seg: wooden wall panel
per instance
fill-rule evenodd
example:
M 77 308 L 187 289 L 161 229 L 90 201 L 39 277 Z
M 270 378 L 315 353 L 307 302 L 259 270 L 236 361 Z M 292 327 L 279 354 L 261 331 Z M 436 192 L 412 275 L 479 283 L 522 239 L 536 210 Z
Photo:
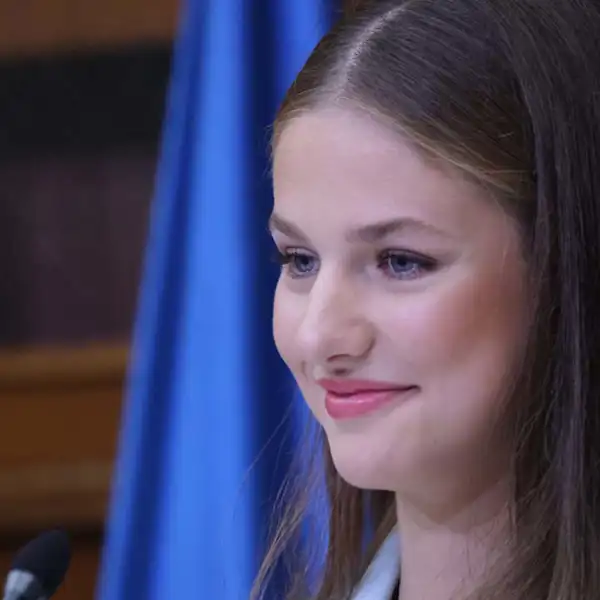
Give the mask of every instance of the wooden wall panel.
M 67 143 L 72 137 L 91 147 L 99 146 L 92 124 L 100 121 L 102 148 L 128 152 L 132 141 L 144 144 L 157 142 L 160 118 L 147 115 L 162 115 L 162 96 L 166 83 L 169 55 L 161 50 L 157 59 L 152 48 L 169 48 L 175 32 L 179 0 L 0 0 L 0 59 L 4 94 L 0 94 L 5 121 L 0 136 L 0 150 L 4 139 L 7 158 L 15 159 L 15 145 L 18 141 L 18 156 L 34 157 L 32 163 L 39 172 L 39 151 L 49 148 L 51 157 L 71 146 Z M 0 579 L 5 574 L 17 549 L 44 529 L 60 526 L 68 530 L 73 540 L 74 558 L 64 586 L 56 596 L 57 600 L 82 600 L 94 598 L 119 427 L 124 378 L 127 360 L 127 344 L 11 349 L 0 350 Z M 69 73 L 85 68 L 77 66 L 81 58 L 92 58 L 96 80 L 100 72 L 97 57 L 126 52 L 128 48 L 150 49 L 133 61 L 127 79 L 145 93 L 143 104 L 134 97 L 125 105 L 123 98 L 132 98 L 133 87 L 127 86 L 121 97 L 112 92 L 115 106 L 106 104 L 107 99 L 90 85 L 87 97 L 73 79 L 55 79 L 66 70 L 62 67 L 52 70 L 46 59 L 75 61 Z M 10 87 L 10 81 L 27 82 L 27 72 L 40 80 L 44 107 L 39 112 L 28 103 L 27 85 Z M 131 105 L 145 107 L 141 119 L 124 119 L 130 129 L 143 132 L 142 140 L 115 136 L 114 131 L 126 130 L 114 116 L 127 113 Z M 48 112 L 53 100 L 74 118 L 65 121 Z M 81 99 L 96 96 L 104 107 L 99 113 Z M 29 133 L 45 131 L 50 144 L 43 145 Z M 144 73 L 159 73 L 160 87 L 147 82 Z M 107 113 L 115 123 L 112 129 L 104 126 L 98 116 Z M 122 89 L 100 79 L 100 89 Z M 16 313 L 6 309 L 2 315 L 6 322 Z M 12 105 L 23 106 L 20 122 Z M 46 126 L 33 120 L 37 113 L 42 115 Z M 86 112 L 90 116 L 81 122 L 75 117 Z M 113 69 L 116 78 L 123 69 L 115 64 Z M 21 129 L 6 125 L 22 123 Z M 71 105 L 83 107 L 77 113 Z
M 24 55 L 77 50 L 93 50 L 136 43 L 168 41 L 173 37 L 177 22 L 178 0 L 0 0 L 0 56 L 15 55 Z
M 93 597 L 102 543 L 105 516 L 108 502 L 119 428 L 123 386 L 128 353 L 126 345 L 117 345 L 21 350 L 5 350 L 0 353 L 0 543 L 0 570 L 5 573 L 15 552 L 21 544 L 45 529 L 58 526 L 63 527 L 72 535 L 74 543 L 74 561 L 65 586 L 56 600 L 79 600 Z

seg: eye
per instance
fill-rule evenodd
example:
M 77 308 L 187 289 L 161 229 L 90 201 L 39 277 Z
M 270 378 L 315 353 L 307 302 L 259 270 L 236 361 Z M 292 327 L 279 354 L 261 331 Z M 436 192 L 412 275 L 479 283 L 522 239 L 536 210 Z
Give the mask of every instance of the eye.
M 386 251 L 379 256 L 378 267 L 389 277 L 393 279 L 404 280 L 416 279 L 432 271 L 437 267 L 437 263 L 434 259 L 405 251 Z
M 316 271 L 318 261 L 314 256 L 304 251 L 297 249 L 288 249 L 283 252 L 277 251 L 276 256 L 276 260 L 281 267 L 284 268 L 291 277 L 298 278 L 313 275 Z

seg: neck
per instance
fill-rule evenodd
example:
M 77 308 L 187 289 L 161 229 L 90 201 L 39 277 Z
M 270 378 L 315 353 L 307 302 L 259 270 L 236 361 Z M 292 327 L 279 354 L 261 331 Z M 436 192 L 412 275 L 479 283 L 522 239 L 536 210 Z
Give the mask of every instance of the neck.
M 467 597 L 483 583 L 487 572 L 502 556 L 502 550 L 507 546 L 509 522 L 507 504 L 507 490 L 505 484 L 497 484 L 483 493 L 473 501 L 455 510 L 439 513 L 423 512 L 397 494 L 398 527 L 401 543 L 401 573 L 400 600 L 461 600 Z

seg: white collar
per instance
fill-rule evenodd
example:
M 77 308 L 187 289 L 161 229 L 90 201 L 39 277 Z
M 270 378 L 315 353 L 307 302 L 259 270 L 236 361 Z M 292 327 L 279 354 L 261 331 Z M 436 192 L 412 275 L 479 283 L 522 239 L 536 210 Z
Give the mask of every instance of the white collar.
M 399 576 L 400 560 L 399 541 L 396 528 L 388 536 L 383 543 L 368 568 L 363 578 L 354 591 L 352 596 L 352 600 L 389 600 L 397 582 Z

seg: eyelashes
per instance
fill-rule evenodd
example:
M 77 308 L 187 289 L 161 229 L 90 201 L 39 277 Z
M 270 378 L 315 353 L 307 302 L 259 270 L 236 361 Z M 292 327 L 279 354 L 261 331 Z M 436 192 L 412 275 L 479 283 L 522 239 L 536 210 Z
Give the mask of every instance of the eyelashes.
M 316 258 L 309 254 L 295 249 L 290 249 L 283 252 L 277 250 L 275 257 L 276 261 L 281 267 L 287 271 L 290 276 L 297 278 L 311 274 L 310 268 L 313 267 L 313 263 L 316 263 Z
M 407 251 L 396 251 L 388 250 L 381 253 L 378 262 L 378 267 L 383 271 L 391 278 L 396 279 L 415 279 L 435 270 L 438 266 L 438 262 L 432 258 L 411 252 Z
M 377 268 L 381 270 L 386 277 L 395 280 L 409 280 L 416 279 L 436 270 L 440 264 L 435 259 L 420 254 L 405 250 L 386 250 L 377 255 Z M 305 278 L 316 275 L 318 271 L 319 261 L 317 257 L 301 249 L 290 248 L 283 251 L 277 250 L 275 260 L 286 274 L 295 279 Z

